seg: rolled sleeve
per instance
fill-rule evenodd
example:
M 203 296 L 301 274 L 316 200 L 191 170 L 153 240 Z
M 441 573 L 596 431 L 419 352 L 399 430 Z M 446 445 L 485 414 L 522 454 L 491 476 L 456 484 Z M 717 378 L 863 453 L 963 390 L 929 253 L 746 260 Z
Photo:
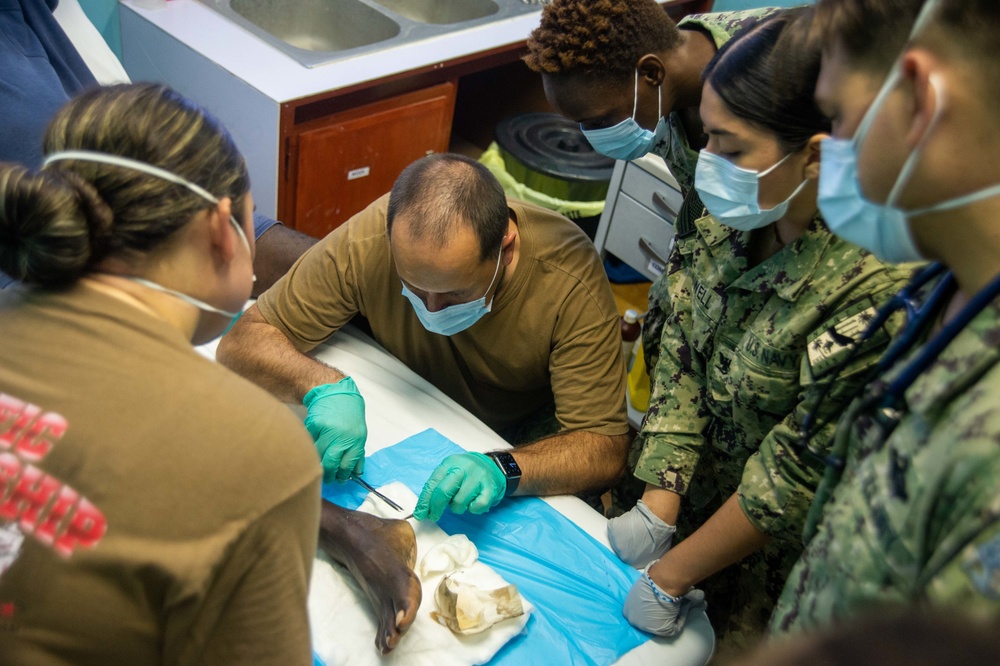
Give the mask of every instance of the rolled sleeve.
M 691 331 L 690 277 L 682 270 L 671 275 L 670 303 L 662 303 L 668 310 L 660 342 L 660 354 L 651 378 L 651 394 L 649 406 L 639 437 L 642 448 L 634 474 L 641 481 L 684 495 L 688 491 L 705 444 L 703 433 L 709 422 L 710 415 L 705 408 L 707 394 L 704 362 L 690 341 L 687 331 Z

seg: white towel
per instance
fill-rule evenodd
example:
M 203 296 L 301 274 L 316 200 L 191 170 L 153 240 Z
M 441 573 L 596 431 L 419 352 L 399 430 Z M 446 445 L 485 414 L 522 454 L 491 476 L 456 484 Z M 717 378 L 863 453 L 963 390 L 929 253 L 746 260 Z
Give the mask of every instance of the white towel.
M 450 537 L 432 522 L 411 521 L 417 540 L 417 572 L 421 579 L 423 598 L 416 619 L 393 652 L 383 658 L 374 645 L 377 624 L 366 597 L 350 574 L 320 552 L 314 562 L 308 603 L 314 650 L 328 666 L 346 665 L 357 666 L 399 663 L 408 666 L 454 666 L 486 663 L 512 638 L 523 630 L 533 606 L 522 597 L 525 614 L 502 622 L 479 634 L 459 636 L 430 618 L 430 612 L 435 609 L 434 594 L 444 575 L 459 568 L 471 568 L 486 580 L 495 580 L 500 587 L 503 579 L 486 565 L 477 561 L 479 551 L 463 534 Z M 410 513 L 416 503 L 416 497 L 403 483 L 392 483 L 378 489 Z M 359 509 L 372 514 L 391 518 L 401 515 L 370 495 Z

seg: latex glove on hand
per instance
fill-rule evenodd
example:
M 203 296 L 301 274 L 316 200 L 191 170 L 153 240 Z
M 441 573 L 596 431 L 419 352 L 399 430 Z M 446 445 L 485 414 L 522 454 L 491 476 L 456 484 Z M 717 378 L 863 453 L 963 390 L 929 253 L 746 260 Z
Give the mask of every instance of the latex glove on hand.
M 691 611 L 707 607 L 702 590 L 693 589 L 680 597 L 675 597 L 664 591 L 655 584 L 645 570 L 641 576 L 631 588 L 624 604 L 623 615 L 634 627 L 656 635 L 670 637 L 681 632 Z
M 506 489 L 506 477 L 492 459 L 480 453 L 469 452 L 447 456 L 433 472 L 421 490 L 414 513 L 416 519 L 438 521 L 447 507 L 458 514 L 468 511 L 474 514 L 486 513 L 504 497 Z
M 336 479 L 344 482 L 353 474 L 362 475 L 364 467 L 365 444 L 367 436 L 364 399 L 358 391 L 355 382 L 348 376 L 336 383 L 319 385 L 308 392 L 302 401 L 308 411 L 304 423 L 306 428 L 314 440 L 324 472 L 324 484 Z
M 641 498 L 635 507 L 627 513 L 608 521 L 608 537 L 611 547 L 621 560 L 638 569 L 643 568 L 659 559 L 669 550 L 676 527 L 668 524 L 655 515 Z

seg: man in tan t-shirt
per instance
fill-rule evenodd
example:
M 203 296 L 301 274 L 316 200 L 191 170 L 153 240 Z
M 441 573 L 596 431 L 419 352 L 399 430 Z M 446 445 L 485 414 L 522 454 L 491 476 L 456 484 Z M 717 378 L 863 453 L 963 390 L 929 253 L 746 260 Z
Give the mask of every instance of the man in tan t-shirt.
M 481 164 L 462 156 L 446 154 L 422 158 L 403 171 L 391 191 L 322 240 L 248 310 L 218 347 L 219 360 L 288 402 L 304 402 L 308 409 L 306 425 L 315 438 L 327 477 L 343 479 L 362 471 L 365 435 L 363 400 L 349 377 L 305 355 L 358 314 L 365 316 L 378 343 L 509 440 L 546 411 L 555 415 L 554 434 L 495 457 L 471 452 L 448 457 L 434 472 L 422 491 L 416 517 L 438 519 L 445 508 L 482 514 L 508 494 L 562 494 L 607 489 L 624 471 L 627 442 L 625 378 L 616 305 L 593 244 L 577 226 L 551 211 L 506 199 L 498 182 Z

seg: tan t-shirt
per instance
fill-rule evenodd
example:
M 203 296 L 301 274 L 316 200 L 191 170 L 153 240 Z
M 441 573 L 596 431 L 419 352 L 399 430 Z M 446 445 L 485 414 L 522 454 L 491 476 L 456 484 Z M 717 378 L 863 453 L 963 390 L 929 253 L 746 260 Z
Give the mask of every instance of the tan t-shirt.
M 154 317 L 84 285 L 59 294 L 5 292 L 0 298 L 0 653 L 3 664 L 311 664 L 306 598 L 318 528 L 320 467 L 310 438 L 292 413 L 262 390 L 196 353 L 182 336 Z
M 510 426 L 554 401 L 560 426 L 614 436 L 627 432 L 624 368 L 617 308 L 594 245 L 574 223 L 552 212 L 523 202 L 509 201 L 520 235 L 520 253 L 515 273 L 507 275 L 490 312 L 468 329 L 449 337 L 426 331 L 403 295 L 391 252 L 386 226 L 387 196 L 381 197 L 308 251 L 276 285 L 257 300 L 264 319 L 285 333 L 299 350 L 308 352 L 359 313 L 367 318 L 376 340 L 396 357 L 496 430 Z

